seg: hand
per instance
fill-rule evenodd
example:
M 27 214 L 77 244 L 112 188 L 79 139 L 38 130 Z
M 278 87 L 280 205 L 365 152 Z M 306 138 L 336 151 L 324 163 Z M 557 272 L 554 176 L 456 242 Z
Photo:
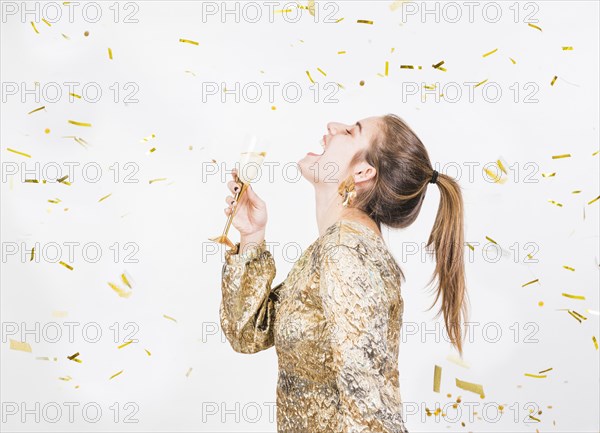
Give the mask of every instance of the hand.
M 228 182 L 227 186 L 234 196 L 229 195 L 225 198 L 228 205 L 225 209 L 225 213 L 228 217 L 235 206 L 237 209 L 233 219 L 232 224 L 240 233 L 241 237 L 255 237 L 260 234 L 264 234 L 267 221 L 267 211 L 266 204 L 254 191 L 251 184 L 248 185 L 238 204 L 234 203 L 234 198 L 239 192 L 242 185 L 237 175 L 237 171 L 234 167 L 232 171 L 232 181 Z

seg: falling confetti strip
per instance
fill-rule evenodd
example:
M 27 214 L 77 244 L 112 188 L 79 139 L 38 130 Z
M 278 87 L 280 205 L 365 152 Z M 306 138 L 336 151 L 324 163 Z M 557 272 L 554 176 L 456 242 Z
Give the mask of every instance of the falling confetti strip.
M 113 55 L 112 50 L 109 46 L 108 51 L 108 55 L 110 60 L 113 60 Z
M 579 295 L 574 295 L 566 293 L 562 293 L 562 296 L 564 296 L 568 298 L 580 300 L 584 300 L 586 299 L 585 296 Z
M 400 69 L 414 69 L 414 66 L 412 65 L 400 65 Z
M 346 51 L 338 51 L 337 54 L 339 55 L 346 54 Z
M 32 353 L 32 349 L 29 343 L 25 342 L 22 342 L 10 339 L 10 349 L 13 350 L 28 352 Z
M 513 64 L 516 64 L 516 62 L 513 58 L 509 57 L 509 58 Z
M 186 373 L 186 377 L 189 377 L 193 369 L 191 366 Z
M 327 76 L 327 75 L 321 68 L 317 68 L 317 69 L 322 75 Z
M 522 285 L 522 287 L 525 287 L 531 284 L 533 284 L 539 282 L 539 279 L 535 279 L 535 280 L 530 281 Z
M 573 49 L 573 47 L 571 46 L 563 46 L 562 49 L 564 51 L 572 51 Z
M 166 178 L 159 178 L 155 179 L 149 180 L 149 184 L 155 183 L 156 182 L 165 181 L 168 179 Z
M 74 268 L 68 264 L 62 261 L 59 261 L 59 264 L 72 271 Z
M 146 137 L 139 141 L 141 142 L 141 143 L 150 141 L 151 140 L 157 137 L 156 136 L 155 134 L 154 134 L 152 134 Z
M 7 148 L 7 151 L 23 156 L 28 158 L 32 158 L 30 157 L 32 156 L 26 153 L 22 152 L 9 148 Z
M 111 193 L 107 195 L 102 197 L 97 201 L 100 202 L 101 202 L 108 198 L 113 194 Z
M 438 69 L 444 72 L 447 72 L 447 70 L 441 66 L 446 62 L 444 61 L 443 60 L 438 63 L 431 66 L 435 69 Z
M 64 39 L 69 40 L 70 40 L 70 37 L 67 35 L 63 33 L 61 33 Z
M 440 388 L 442 371 L 442 367 L 435 365 L 434 368 L 434 378 L 433 391 L 438 393 L 440 392 Z
M 199 44 L 198 42 L 191 40 L 179 38 L 179 42 L 184 43 L 186 43 L 198 46 Z
M 42 21 L 49 27 L 51 27 L 52 26 L 50 22 L 49 22 L 44 18 L 42 18 Z
M 307 70 L 306 69 L 306 73 L 308 77 L 311 82 L 312 83 L 314 84 L 315 83 L 312 77 L 311 76 L 310 72 Z
M 479 87 L 479 86 L 484 84 L 489 80 L 487 79 L 484 80 L 475 85 L 474 87 Z
M 388 76 L 389 74 L 389 61 L 386 61 L 385 64 L 385 76 Z
M 550 84 L 551 84 L 552 87 L 555 83 L 558 77 L 556 76 L 554 76 Z
M 600 195 L 598 196 L 587 203 L 589 205 L 591 205 L 592 204 L 600 199 Z
M 595 336 L 592 336 L 592 340 L 594 344 L 596 350 L 600 349 L 599 348 L 598 342 Z
M 475 250 L 474 246 L 467 242 L 468 243 L 466 243 L 469 248 L 473 251 L 475 251 Z
M 149 351 L 150 350 L 144 349 L 147 355 L 150 356 L 151 356 L 151 352 Z
M 68 376 L 64 377 L 60 377 L 57 379 L 64 381 L 71 381 L 72 379 L 72 377 L 71 376 Z
M 493 54 L 497 52 L 498 50 L 498 48 L 497 48 L 493 50 L 482 55 L 484 56 L 481 57 L 485 57 L 484 58 Z
M 121 349 L 131 344 L 132 342 L 133 344 L 133 340 L 130 340 L 125 343 L 118 346 L 117 349 Z
M 528 26 L 529 26 L 540 31 L 541 31 L 543 30 L 539 27 L 533 24 L 529 23 L 528 22 Z
M 579 313 L 573 310 L 567 310 L 570 315 L 574 318 L 580 323 L 582 323 L 582 320 L 587 320 L 587 318 Z
M 542 374 L 547 372 L 553 370 L 553 368 L 549 368 L 545 370 L 543 370 L 538 372 L 538 374 Z
M 527 373 L 523 374 L 528 377 L 537 378 L 545 378 L 548 376 L 544 375 L 539 375 Z
M 112 375 L 109 379 L 110 380 L 111 380 L 116 377 L 122 374 L 124 370 L 122 370 Z
M 499 244 L 494 240 L 488 236 L 484 237 L 487 238 L 485 239 L 497 245 Z
M 542 173 L 542 177 L 546 178 L 549 177 L 555 177 L 556 173 L 557 172 L 554 172 L 550 173 Z
M 163 313 L 163 317 L 166 319 L 173 321 L 173 322 L 177 323 L 177 320 L 174 318 L 164 314 Z
M 80 363 L 82 363 L 83 362 L 79 359 L 78 358 L 80 354 L 81 353 L 77 352 L 76 353 L 70 356 L 67 356 L 67 359 Z
M 121 278 L 124 284 L 131 289 L 132 287 L 131 283 L 130 283 L 128 278 L 127 277 L 125 273 L 122 273 L 121 276 Z
M 81 122 L 70 120 L 68 120 L 68 123 L 78 126 L 86 127 L 90 127 L 92 126 L 91 123 Z
M 45 110 L 45 106 L 41 106 L 41 107 L 35 109 L 29 112 L 28 114 L 32 114 L 39 111 L 44 110 Z
M 125 298 L 129 298 L 133 292 L 128 292 L 121 288 L 115 284 L 110 282 L 107 283 L 120 297 Z
M 31 22 L 30 21 L 31 25 L 36 33 L 37 34 L 39 34 L 39 32 L 36 27 L 34 22 Z
M 575 272 L 575 269 L 572 267 L 565 265 L 563 265 L 563 268 L 569 270 L 573 272 Z
M 557 206 L 558 207 L 563 207 L 563 204 L 560 203 L 553 200 L 548 200 L 548 202 Z
M 480 395 L 481 398 L 484 398 L 485 396 L 482 385 L 468 382 L 459 380 L 460 379 L 456 378 L 456 386 L 461 389 L 475 393 Z
M 571 154 L 562 154 L 558 155 L 554 155 L 553 154 L 552 159 L 558 159 L 567 158 L 571 157 Z
M 357 23 L 373 25 L 375 23 L 371 20 L 364 20 L 360 19 L 356 21 L 358 22 Z

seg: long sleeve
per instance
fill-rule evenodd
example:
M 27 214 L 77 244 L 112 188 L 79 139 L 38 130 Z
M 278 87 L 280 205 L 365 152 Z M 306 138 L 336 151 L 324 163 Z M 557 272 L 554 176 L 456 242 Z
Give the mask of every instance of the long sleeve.
M 278 297 L 271 290 L 271 285 L 276 273 L 275 263 L 271 253 L 267 250 L 265 241 L 258 245 L 249 245 L 242 254 L 239 254 L 239 243 L 232 249 L 225 252 L 225 262 L 222 269 L 222 299 L 219 311 L 221 326 L 226 337 L 235 351 L 242 353 L 255 353 L 269 348 L 274 345 L 273 327 L 275 316 L 275 303 Z
M 373 433 L 405 433 L 399 389 L 393 385 L 397 365 L 388 346 L 388 338 L 390 302 L 383 279 L 371 259 L 363 256 L 355 249 L 343 244 L 330 246 L 323 254 L 320 270 L 320 293 L 330 341 L 333 353 L 333 366 L 339 392 L 341 421 L 344 433 L 368 432 Z

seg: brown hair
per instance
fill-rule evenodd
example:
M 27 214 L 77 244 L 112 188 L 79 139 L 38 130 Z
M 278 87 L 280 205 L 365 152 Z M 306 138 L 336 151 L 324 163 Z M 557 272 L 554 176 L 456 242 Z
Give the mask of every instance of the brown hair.
M 433 170 L 428 153 L 420 139 L 401 118 L 393 114 L 382 116 L 380 133 L 376 135 L 369 147 L 355 155 L 350 166 L 364 160 L 375 168 L 377 172 L 372 184 L 367 190 L 359 191 L 352 205 L 368 214 L 380 229 L 382 223 L 393 228 L 404 228 L 410 226 L 419 215 L 428 186 L 433 174 Z M 463 345 L 462 324 L 468 313 L 464 258 L 464 240 L 463 201 L 460 186 L 454 179 L 439 172 L 436 182 L 440 192 L 440 202 L 433 228 L 426 245 L 427 252 L 431 252 L 432 246 L 436 261 L 435 270 L 427 286 L 438 280 L 435 300 L 429 309 L 433 308 L 441 296 L 441 306 L 435 317 L 443 313 L 445 325 L 452 344 L 457 348 L 461 357 Z

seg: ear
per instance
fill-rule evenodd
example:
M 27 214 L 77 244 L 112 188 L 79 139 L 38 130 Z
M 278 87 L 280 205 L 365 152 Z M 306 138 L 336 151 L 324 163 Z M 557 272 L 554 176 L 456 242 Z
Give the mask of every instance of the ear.
M 354 179 L 356 183 L 366 182 L 374 178 L 377 172 L 376 169 L 369 164 L 367 162 L 363 161 L 356 166 L 354 170 Z

